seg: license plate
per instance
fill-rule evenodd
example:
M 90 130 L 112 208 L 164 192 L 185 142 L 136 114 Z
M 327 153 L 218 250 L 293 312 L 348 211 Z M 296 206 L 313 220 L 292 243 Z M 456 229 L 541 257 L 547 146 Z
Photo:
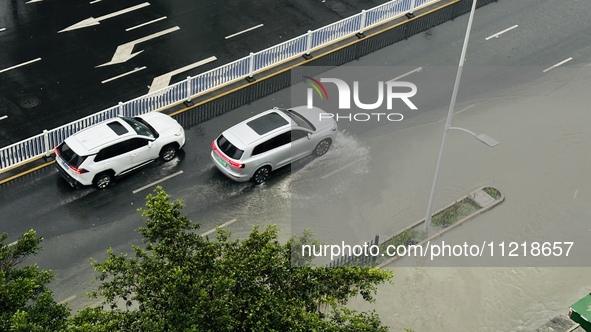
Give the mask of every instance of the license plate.
M 70 168 L 68 164 L 63 160 L 60 157 L 59 163 L 60 161 L 61 165 L 63 165 L 66 170 L 69 170 Z
M 220 156 L 216 155 L 215 156 L 216 160 L 223 166 L 226 167 L 227 165 L 227 164 Z

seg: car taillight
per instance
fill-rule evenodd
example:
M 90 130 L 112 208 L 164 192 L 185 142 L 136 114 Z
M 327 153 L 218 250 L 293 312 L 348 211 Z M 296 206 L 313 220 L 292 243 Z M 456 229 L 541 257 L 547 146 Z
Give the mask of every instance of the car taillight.
M 245 166 L 245 164 L 238 163 L 230 160 L 227 160 L 230 165 L 236 168 L 244 168 Z
M 59 154 L 58 147 L 56 147 L 52 150 L 54 150 L 55 155 L 59 156 Z
M 79 169 L 75 167 L 70 165 L 70 169 L 74 171 L 75 173 L 79 174 L 83 174 L 88 172 L 88 170 L 84 169 Z
M 245 166 L 245 164 L 240 163 L 236 162 L 225 156 L 217 147 L 214 140 L 213 140 L 211 145 L 213 150 L 217 152 L 219 156 L 235 168 L 244 168 Z

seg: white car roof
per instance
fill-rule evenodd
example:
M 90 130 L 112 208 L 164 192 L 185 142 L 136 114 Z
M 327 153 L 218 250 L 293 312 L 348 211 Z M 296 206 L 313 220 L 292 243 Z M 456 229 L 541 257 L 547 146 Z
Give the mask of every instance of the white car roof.
M 292 120 L 281 112 L 274 109 L 268 110 L 245 120 L 233 126 L 222 133 L 222 135 L 238 148 L 243 150 L 247 146 L 266 136 L 283 129 L 292 125 Z M 257 122 L 256 120 L 265 117 L 270 121 L 261 121 L 258 123 L 262 126 L 256 126 Z M 271 114 L 278 115 L 272 120 L 273 119 Z M 284 125 L 281 121 L 285 121 Z
M 119 118 L 115 118 L 95 125 L 78 132 L 69 137 L 65 140 L 66 144 L 78 154 L 81 155 L 87 155 L 97 153 L 104 145 L 121 139 L 122 138 L 136 135 L 136 132 L 126 122 Z M 117 129 L 119 133 L 116 132 Z

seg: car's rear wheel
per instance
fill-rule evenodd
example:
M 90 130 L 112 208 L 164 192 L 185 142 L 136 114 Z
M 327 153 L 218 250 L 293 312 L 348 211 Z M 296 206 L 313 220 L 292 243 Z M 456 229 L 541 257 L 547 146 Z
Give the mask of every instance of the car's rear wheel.
M 163 147 L 160 153 L 160 157 L 163 161 L 167 162 L 170 161 L 175 158 L 177 154 L 178 148 L 175 144 L 170 144 Z
M 313 154 L 318 157 L 319 156 L 321 156 L 327 153 L 329 150 L 332 143 L 330 139 L 325 139 L 321 141 L 320 141 L 315 148 Z
M 108 187 L 112 182 L 113 178 L 113 174 L 110 172 L 104 172 L 95 176 L 94 180 L 93 181 L 93 185 L 98 189 L 104 189 Z
M 256 184 L 261 184 L 268 180 L 270 176 L 271 171 L 270 167 L 266 166 L 262 166 L 264 167 L 259 168 L 254 174 L 251 179 L 252 182 Z

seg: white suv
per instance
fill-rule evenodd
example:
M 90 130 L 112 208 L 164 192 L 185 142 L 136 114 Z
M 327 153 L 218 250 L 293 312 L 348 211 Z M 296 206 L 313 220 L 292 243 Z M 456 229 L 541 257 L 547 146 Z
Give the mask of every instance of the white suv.
M 256 184 L 263 183 L 269 178 L 271 171 L 284 166 L 309 155 L 321 156 L 328 152 L 337 135 L 337 124 L 333 117 L 317 107 L 309 108 L 305 106 L 301 106 L 288 109 L 276 108 L 263 112 L 244 121 L 226 130 L 213 141 L 211 155 L 214 164 L 224 175 L 238 182 L 245 182 L 250 180 Z
M 165 161 L 171 161 L 185 144 L 185 135 L 184 130 L 178 122 L 169 116 L 158 112 L 151 112 L 134 118 L 126 117 L 119 117 L 105 121 L 80 131 L 69 137 L 54 149 L 57 169 L 72 187 L 92 185 L 99 189 L 103 189 L 109 186 L 114 178 L 128 173 L 159 158 Z

